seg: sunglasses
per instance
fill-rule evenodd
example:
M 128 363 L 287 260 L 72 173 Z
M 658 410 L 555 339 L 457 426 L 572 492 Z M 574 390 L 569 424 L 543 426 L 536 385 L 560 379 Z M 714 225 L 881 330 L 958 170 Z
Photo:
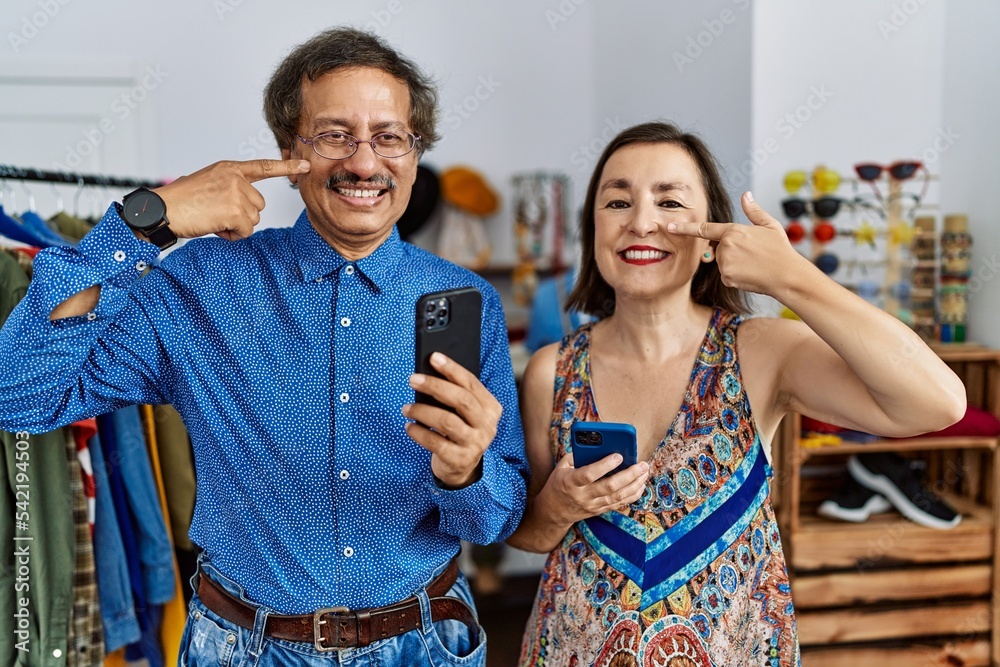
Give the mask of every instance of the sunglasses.
M 782 201 L 782 207 L 785 214 L 789 219 L 797 219 L 806 215 L 807 211 L 811 209 L 814 215 L 819 218 L 827 219 L 836 216 L 840 209 L 843 200 L 839 198 L 826 196 L 810 201 L 804 200 L 800 198 L 790 198 Z
M 873 163 L 860 163 L 855 165 L 855 170 L 860 180 L 870 184 L 880 202 L 887 203 L 880 190 L 877 182 L 884 172 L 888 172 L 890 179 L 897 182 L 902 182 L 912 178 L 922 169 L 925 175 L 922 193 L 913 196 L 915 200 L 915 208 L 919 206 L 928 189 L 930 180 L 930 174 L 920 161 L 898 161 L 888 166 L 884 166 Z
M 879 179 L 885 170 L 893 179 L 901 181 L 910 179 L 923 167 L 922 163 L 918 161 L 899 161 L 887 166 L 871 163 L 860 163 L 855 165 L 855 170 L 858 176 L 861 180 L 870 182 Z
M 789 195 L 794 195 L 805 185 L 807 178 L 805 171 L 799 170 L 788 171 L 785 175 L 783 183 L 785 188 Z
M 813 173 L 813 191 L 819 194 L 831 194 L 835 192 L 839 189 L 841 179 L 839 173 L 835 170 L 824 167 L 817 167 Z

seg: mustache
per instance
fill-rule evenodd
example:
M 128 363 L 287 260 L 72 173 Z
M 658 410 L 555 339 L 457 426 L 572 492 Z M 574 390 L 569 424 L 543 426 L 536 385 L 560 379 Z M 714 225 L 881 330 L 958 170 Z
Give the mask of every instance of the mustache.
M 366 179 L 361 179 L 358 175 L 346 171 L 333 174 L 327 180 L 326 185 L 327 189 L 333 189 L 339 185 L 345 184 L 350 185 L 356 185 L 362 182 L 372 185 L 383 185 L 383 189 L 394 190 L 398 186 L 391 176 L 384 174 L 375 174 Z

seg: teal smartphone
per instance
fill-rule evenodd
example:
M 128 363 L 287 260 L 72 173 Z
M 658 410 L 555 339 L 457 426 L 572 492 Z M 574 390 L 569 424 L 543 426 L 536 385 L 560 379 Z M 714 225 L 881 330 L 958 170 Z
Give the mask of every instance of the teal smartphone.
M 571 436 L 574 467 L 580 467 L 594 463 L 614 453 L 621 454 L 623 461 L 619 466 L 605 476 L 615 474 L 637 463 L 637 442 L 635 429 L 631 424 L 604 422 L 576 422 L 571 427 Z

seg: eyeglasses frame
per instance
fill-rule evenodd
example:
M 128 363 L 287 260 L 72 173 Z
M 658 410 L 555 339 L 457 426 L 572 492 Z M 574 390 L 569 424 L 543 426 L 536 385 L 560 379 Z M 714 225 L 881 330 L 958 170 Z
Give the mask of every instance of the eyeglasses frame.
M 380 133 L 367 140 L 362 140 L 348 133 L 340 131 L 330 131 L 313 136 L 309 141 L 300 135 L 295 135 L 302 143 L 309 145 L 318 156 L 330 160 L 344 160 L 349 158 L 356 154 L 361 144 L 365 143 L 371 146 L 374 154 L 385 159 L 395 159 L 404 157 L 412 152 L 421 140 L 421 136 L 410 132 L 403 133 L 411 138 L 412 143 L 410 148 L 403 154 L 395 156 L 387 156 L 382 154 L 376 149 L 375 142 L 375 136 L 379 136 L 379 134 L 388 134 L 385 132 Z M 337 158 L 332 158 L 321 154 L 317 149 L 315 143 L 317 139 L 334 134 L 340 134 L 350 139 L 350 144 L 353 144 L 354 149 L 350 154 Z

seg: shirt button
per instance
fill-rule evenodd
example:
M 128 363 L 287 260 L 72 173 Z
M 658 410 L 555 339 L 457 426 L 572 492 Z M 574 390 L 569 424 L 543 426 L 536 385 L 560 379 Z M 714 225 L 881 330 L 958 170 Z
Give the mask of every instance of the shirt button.
M 341 480 L 346 480 L 349 478 L 350 474 L 348 470 L 345 469 L 340 471 L 339 476 Z
M 226 642 L 231 645 L 235 643 L 237 637 L 233 634 L 229 634 L 226 639 Z
M 349 547 L 345 547 L 343 551 L 343 555 L 348 558 L 352 557 L 354 554 L 354 550 L 353 548 L 348 546 Z
M 148 266 L 146 262 L 142 260 L 139 260 L 135 265 L 135 269 L 140 272 L 145 270 Z
M 86 318 L 88 321 L 93 321 L 97 318 L 96 313 L 92 312 L 88 312 L 90 313 L 87 313 Z
M 339 399 L 341 403 L 345 403 L 349 401 L 349 397 L 350 398 L 348 393 L 344 392 L 345 393 L 341 393 Z
M 53 657 L 58 658 L 62 657 L 62 651 L 59 649 L 55 649 L 52 653 Z
M 121 250 L 117 250 L 113 255 L 114 260 L 118 262 L 123 262 L 126 258 L 126 253 Z
M 345 273 L 348 275 L 353 275 L 354 271 L 354 269 L 353 265 L 348 265 L 345 269 Z
M 201 612 L 196 610 L 194 613 L 194 619 L 197 621 L 201 619 Z
M 351 319 L 348 317 L 342 317 L 340 321 L 341 326 L 344 327 L 349 327 L 351 324 Z

